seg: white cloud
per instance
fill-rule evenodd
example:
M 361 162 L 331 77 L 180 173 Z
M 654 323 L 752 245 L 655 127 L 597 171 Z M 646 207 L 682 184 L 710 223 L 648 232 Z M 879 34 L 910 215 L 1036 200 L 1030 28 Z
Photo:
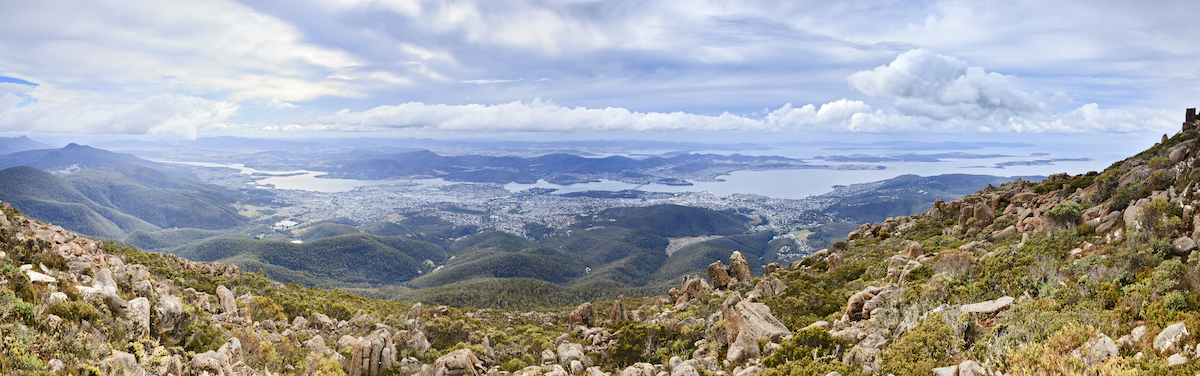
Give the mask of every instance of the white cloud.
M 508 79 L 509 80 L 503 79 L 480 79 L 478 80 L 464 80 L 460 81 L 462 83 L 479 84 L 479 85 L 486 84 L 509 83 L 512 82 L 518 82 L 524 79 L 518 79 L 514 80 Z
M 289 109 L 299 107 L 295 105 L 278 99 L 273 99 L 268 102 L 267 106 L 271 108 L 278 109 Z
M 360 63 L 357 58 L 342 50 L 313 44 L 292 24 L 229 0 L 190 1 L 182 0 L 141 1 L 104 0 L 81 3 L 62 4 L 52 1 L 7 3 L 0 17 L 0 58 L 0 73 L 14 71 L 43 85 L 35 97 L 44 100 L 66 100 L 93 95 L 132 100 L 174 89 L 188 93 L 225 94 L 235 100 L 279 98 L 283 100 L 309 100 L 325 96 L 361 96 L 362 87 L 345 81 L 324 79 L 333 72 L 359 79 L 367 75 L 352 69 Z M 107 92 L 95 92 L 98 87 Z
M 556 105 L 548 101 L 535 100 L 530 102 L 514 102 L 491 105 L 474 104 L 462 105 L 429 104 L 414 102 L 393 106 L 381 106 L 360 112 L 343 110 L 333 115 L 316 118 L 307 123 L 311 126 L 332 126 L 337 129 L 352 130 L 367 130 L 397 128 L 451 131 L 519 131 L 542 132 L 619 131 L 705 131 L 728 130 L 771 130 L 778 126 L 757 120 L 726 113 L 715 117 L 678 112 L 668 113 L 631 111 L 623 108 L 594 109 L 581 107 L 569 108 Z
M 183 95 L 164 94 L 147 98 L 139 103 L 116 106 L 103 106 L 90 103 L 70 103 L 38 102 L 19 108 L 13 107 L 14 103 L 8 99 L 12 94 L 0 95 L 0 131 L 17 132 L 100 133 L 125 134 L 182 134 L 194 139 L 200 130 L 222 128 L 238 114 L 239 106 L 227 101 L 215 102 Z
M 1044 113 L 1049 110 L 1049 106 L 1032 95 L 1018 89 L 1008 77 L 995 72 L 986 72 L 982 67 L 974 67 L 959 59 L 934 53 L 924 49 L 916 49 L 898 55 L 890 64 L 852 74 L 848 78 L 849 83 L 856 89 L 868 95 L 894 99 L 896 109 L 907 115 L 927 117 L 940 120 L 947 120 L 955 118 L 980 119 L 991 117 L 1007 118 L 1011 116 Z

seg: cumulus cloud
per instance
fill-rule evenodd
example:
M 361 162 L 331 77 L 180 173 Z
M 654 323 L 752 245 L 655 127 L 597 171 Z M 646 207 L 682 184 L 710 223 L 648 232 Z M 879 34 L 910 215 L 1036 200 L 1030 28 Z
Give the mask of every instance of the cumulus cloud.
M 138 103 L 119 106 L 103 106 L 94 104 L 39 102 L 20 107 L 14 107 L 15 103 L 10 98 L 13 94 L 4 94 L 0 99 L 0 131 L 82 133 L 143 134 L 182 134 L 194 139 L 200 130 L 222 128 L 237 115 L 240 106 L 228 101 L 216 102 L 190 96 L 167 94 L 150 97 Z
M 898 55 L 890 64 L 852 74 L 847 79 L 854 88 L 867 95 L 894 99 L 896 109 L 907 115 L 921 116 L 941 120 L 957 118 L 975 119 L 1042 113 L 1049 111 L 1049 105 L 1031 94 L 1018 89 L 1008 77 L 995 72 L 986 72 L 982 67 L 970 66 L 965 62 L 954 57 L 937 54 L 925 49 L 915 49 Z
M 1094 103 L 1059 112 L 1054 111 L 1069 102 L 1069 97 L 1060 91 L 1048 97 L 1020 89 L 1011 77 L 970 65 L 963 60 L 922 49 L 915 49 L 898 55 L 891 63 L 876 68 L 851 74 L 847 79 L 854 88 L 866 95 L 893 100 L 896 112 L 888 112 L 873 108 L 865 102 L 843 98 L 817 106 L 812 104 L 796 107 L 789 103 L 760 117 L 743 116 L 726 113 L 714 116 L 677 112 L 639 112 L 621 108 L 563 107 L 549 101 L 513 102 L 490 105 L 478 104 L 452 105 L 415 102 L 377 107 L 361 112 L 343 110 L 331 115 L 305 120 L 290 127 L 276 127 L 272 129 L 336 129 L 347 130 L 412 129 L 450 131 L 598 132 L 607 131 L 809 131 L 886 133 L 901 132 L 1012 132 L 1045 133 L 1169 131 L 1177 126 L 1173 114 L 1159 110 L 1103 109 Z

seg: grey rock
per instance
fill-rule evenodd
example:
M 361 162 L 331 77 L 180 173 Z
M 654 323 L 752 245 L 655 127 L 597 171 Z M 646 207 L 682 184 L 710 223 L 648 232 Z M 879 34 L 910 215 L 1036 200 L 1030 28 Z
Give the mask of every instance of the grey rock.
M 1010 306 L 1015 300 L 1015 299 L 1009 296 L 1005 296 L 997 299 L 982 302 L 963 305 L 959 307 L 960 311 L 967 313 L 994 313 Z
M 958 366 L 952 365 L 953 366 L 939 367 L 933 369 L 933 375 L 938 376 L 956 376 L 958 370 Z
M 966 360 L 957 365 L 957 376 L 986 376 L 986 371 L 980 364 L 973 360 Z
M 51 292 L 46 302 L 46 306 L 52 306 L 59 303 L 67 302 L 69 299 L 67 295 L 62 292 Z
M 558 344 L 557 349 L 557 353 L 558 363 L 567 364 L 573 361 L 587 362 L 587 360 L 582 345 L 568 342 Z
M 233 292 L 223 285 L 219 285 L 216 289 L 216 293 L 221 309 L 221 313 L 226 313 L 234 315 L 238 315 L 238 310 Z
M 1190 335 L 1184 322 L 1178 322 L 1180 323 L 1173 324 L 1163 329 L 1156 337 L 1153 345 L 1156 351 L 1157 351 L 1161 354 L 1171 351 L 1178 351 L 1178 344 L 1180 340 Z
M 1182 365 L 1188 363 L 1188 358 L 1180 354 L 1176 353 L 1167 358 L 1167 363 L 1169 367 L 1172 367 Z
M 129 319 L 134 323 L 135 333 L 136 337 L 140 337 L 149 336 L 150 331 L 151 306 L 148 299 L 144 297 L 139 297 L 128 302 L 128 308 L 127 312 Z

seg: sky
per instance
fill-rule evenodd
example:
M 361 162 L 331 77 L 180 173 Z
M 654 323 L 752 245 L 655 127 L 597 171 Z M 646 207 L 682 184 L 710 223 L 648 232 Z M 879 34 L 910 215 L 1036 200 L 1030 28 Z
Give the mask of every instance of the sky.
M 1020 136 L 1030 134 L 1128 134 L 1173 133 L 1179 129 L 1185 108 L 1200 106 L 1200 1 L 800 1 L 380 0 L 160 0 L 32 1 L 0 0 L 0 132 L 202 136 L 239 134 L 276 137 L 409 132 L 437 136 L 508 134 L 563 138 L 611 134 L 723 138 L 730 133 L 786 137 L 816 133 L 908 137 L 930 134 Z

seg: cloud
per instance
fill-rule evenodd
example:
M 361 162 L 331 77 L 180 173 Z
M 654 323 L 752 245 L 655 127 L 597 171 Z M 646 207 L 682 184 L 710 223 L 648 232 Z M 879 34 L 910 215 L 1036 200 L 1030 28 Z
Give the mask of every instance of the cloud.
M 17 108 L 11 99 L 14 95 L 5 93 L 0 99 L 0 131 L 15 132 L 98 133 L 125 134 L 182 134 L 194 139 L 201 130 L 225 127 L 230 120 L 237 116 L 239 105 L 225 101 L 216 102 L 184 95 L 164 94 L 147 98 L 139 103 L 117 106 L 103 106 L 90 103 L 72 103 L 38 102 Z
M 487 84 L 507 83 L 514 82 L 519 82 L 524 79 L 509 80 L 501 79 L 480 79 L 478 80 L 464 80 L 460 81 L 461 83 L 480 84 L 478 85 Z
M 1048 98 L 1022 90 L 1007 76 L 968 64 L 962 60 L 921 49 L 901 53 L 889 64 L 849 75 L 848 82 L 862 94 L 893 100 L 896 112 L 885 112 L 862 101 L 843 98 L 817 106 L 812 104 L 796 107 L 789 103 L 758 118 L 725 113 L 715 116 L 676 112 L 639 112 L 617 107 L 595 108 L 559 106 L 550 101 L 514 102 L 491 105 L 475 104 L 461 105 L 429 104 L 418 102 L 380 106 L 361 112 L 342 110 L 335 114 L 302 121 L 290 129 L 327 129 L 354 130 L 409 129 L 452 131 L 601 132 L 608 131 L 807 131 L 889 133 L 912 132 L 965 133 L 978 132 L 1065 133 L 1094 132 L 1167 132 L 1176 127 L 1173 114 L 1159 110 L 1102 109 L 1094 103 L 1057 113 L 1052 110 L 1068 103 L 1070 97 L 1059 91 Z
M 333 115 L 316 118 L 307 123 L 311 126 L 327 125 L 346 130 L 409 129 L 452 131 L 516 131 L 539 132 L 630 131 L 674 131 L 769 130 L 776 126 L 756 120 L 726 113 L 718 116 L 707 116 L 678 112 L 668 113 L 631 111 L 623 108 L 610 108 L 597 109 L 578 107 L 571 108 L 559 106 L 549 101 L 535 100 L 530 102 L 514 102 L 491 105 L 474 104 L 464 105 L 429 104 L 414 102 L 393 106 L 381 106 L 360 112 L 344 110 Z
M 1045 113 L 1049 110 L 1049 105 L 1029 93 L 1019 90 L 1008 77 L 995 72 L 987 72 L 981 67 L 969 66 L 966 62 L 953 57 L 936 54 L 926 49 L 915 49 L 898 55 L 890 64 L 852 74 L 847 79 L 854 88 L 867 95 L 894 99 L 896 109 L 907 115 L 927 117 L 939 120 L 947 120 L 955 118 L 976 119 Z
M 277 99 L 272 99 L 268 102 L 267 106 L 271 108 L 278 109 L 287 109 L 296 108 L 299 106 Z

